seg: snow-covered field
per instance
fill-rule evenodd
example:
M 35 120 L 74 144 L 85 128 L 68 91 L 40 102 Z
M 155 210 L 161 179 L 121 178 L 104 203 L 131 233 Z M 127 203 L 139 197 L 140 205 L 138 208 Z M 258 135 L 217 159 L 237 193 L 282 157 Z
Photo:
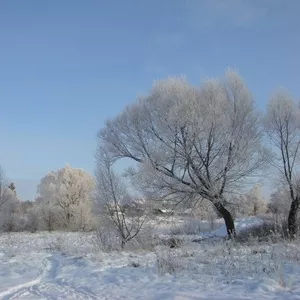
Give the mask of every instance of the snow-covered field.
M 177 249 L 171 249 L 166 246 L 157 246 L 152 250 L 141 250 L 105 253 L 100 251 L 92 233 L 23 233 L 1 234 L 0 239 L 0 299 L 138 299 L 251 299 L 300 299 L 300 249 L 298 241 L 291 243 L 286 241 L 276 244 L 239 244 L 210 238 L 225 235 L 224 227 L 220 227 L 210 234 L 202 234 L 204 240 L 199 243 L 190 242 L 187 238 L 185 243 Z M 261 221 L 253 218 L 237 221 L 238 231 Z

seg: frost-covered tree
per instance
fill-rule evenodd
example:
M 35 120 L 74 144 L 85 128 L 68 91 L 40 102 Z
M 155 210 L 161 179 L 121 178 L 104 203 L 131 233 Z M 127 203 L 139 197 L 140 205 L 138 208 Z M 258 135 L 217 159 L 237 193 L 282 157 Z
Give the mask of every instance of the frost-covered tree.
M 18 200 L 15 191 L 11 190 L 9 184 L 8 186 L 4 171 L 0 166 L 0 228 L 5 231 L 11 231 L 15 229 L 16 214 L 18 206 Z
M 9 184 L 8 187 L 8 188 L 16 194 L 16 188 L 14 183 L 13 182 Z
M 229 236 L 235 233 L 234 224 L 230 211 L 226 207 L 226 194 L 231 192 L 247 182 L 247 178 L 260 168 L 264 160 L 261 149 L 260 115 L 256 109 L 252 95 L 239 75 L 234 71 L 228 70 L 224 78 L 206 81 L 199 89 L 189 84 L 185 78 L 169 78 L 155 82 L 152 89 L 148 95 L 139 99 L 132 105 L 128 107 L 117 117 L 108 121 L 99 134 L 100 141 L 114 159 L 129 158 L 137 163 L 136 174 L 142 173 L 148 187 L 162 196 L 169 199 L 175 197 L 183 201 L 198 198 L 204 198 L 211 202 L 224 219 Z
M 245 196 L 245 201 L 243 202 L 244 208 L 244 212 L 246 215 L 250 215 L 254 216 L 256 215 L 265 213 L 267 208 L 267 203 L 265 199 L 263 198 L 261 190 L 261 186 L 257 183 Z
M 240 216 L 254 216 L 260 214 L 264 214 L 267 209 L 267 202 L 262 195 L 261 188 L 260 184 L 255 184 L 248 192 L 244 193 L 239 193 L 228 196 L 228 202 L 227 206 L 230 207 L 232 212 L 234 213 L 235 217 Z
M 69 165 L 66 165 L 65 167 L 55 172 L 51 172 L 41 179 L 38 189 L 41 199 L 40 203 L 45 206 L 42 210 L 48 229 L 50 228 L 49 221 L 53 219 L 54 211 L 56 216 L 56 222 L 61 222 L 60 226 L 76 229 L 87 229 L 91 226 L 92 220 L 92 215 L 91 211 L 92 207 L 92 203 L 91 194 L 95 186 L 94 178 L 81 169 L 73 168 Z
M 113 168 L 114 159 L 111 159 L 108 153 L 103 148 L 99 148 L 96 156 L 97 160 L 96 178 L 97 182 L 97 207 L 102 218 L 107 218 L 114 226 L 120 239 L 121 248 L 124 248 L 125 244 L 137 236 L 140 232 L 147 218 L 145 211 L 141 214 L 137 214 L 132 210 L 123 208 L 135 201 L 128 191 L 125 183 L 122 179 L 120 175 L 117 174 Z
M 6 183 L 5 175 L 4 171 L 0 165 L 0 211 L 2 208 L 9 199 L 8 193 L 8 189 Z
M 76 228 L 73 223 L 72 225 L 66 223 L 66 221 L 62 216 L 62 212 L 61 208 L 57 205 L 53 205 L 50 201 L 42 201 L 32 208 L 31 211 L 33 215 L 37 216 L 38 222 L 38 228 L 41 230 L 47 230 L 50 232 L 56 229 L 59 229 L 64 228 L 68 226 L 76 229 Z M 71 223 L 71 219 L 69 222 Z
M 300 145 L 300 109 L 294 100 L 286 91 L 280 90 L 270 99 L 265 120 L 266 133 L 273 148 L 273 155 L 270 160 L 271 165 L 276 168 L 280 176 L 281 181 L 288 185 L 291 202 L 288 218 L 288 226 L 289 232 L 293 237 L 297 232 L 297 217 L 300 201 L 300 192 L 298 188 L 297 178 L 297 172 L 299 171 Z
M 274 214 L 277 222 L 279 218 L 280 217 L 284 219 L 288 216 L 288 215 L 291 204 L 291 200 L 289 191 L 288 189 L 280 188 L 270 195 L 270 200 L 267 207 L 267 212 L 270 213 Z

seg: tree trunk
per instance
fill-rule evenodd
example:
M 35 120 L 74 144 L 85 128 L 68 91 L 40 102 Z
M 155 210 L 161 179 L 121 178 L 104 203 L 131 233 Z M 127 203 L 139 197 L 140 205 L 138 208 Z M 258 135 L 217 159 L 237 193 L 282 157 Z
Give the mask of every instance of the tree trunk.
M 124 249 L 125 245 L 125 240 L 122 239 L 121 244 L 121 249 Z
M 296 199 L 292 201 L 288 217 L 288 227 L 289 233 L 292 238 L 294 238 L 297 233 L 298 228 L 297 223 L 297 216 L 299 205 L 299 199 L 297 196 Z
M 225 222 L 226 227 L 228 236 L 230 238 L 234 237 L 236 235 L 234 223 L 231 213 L 227 210 L 221 202 L 215 202 L 214 205 L 223 218 Z

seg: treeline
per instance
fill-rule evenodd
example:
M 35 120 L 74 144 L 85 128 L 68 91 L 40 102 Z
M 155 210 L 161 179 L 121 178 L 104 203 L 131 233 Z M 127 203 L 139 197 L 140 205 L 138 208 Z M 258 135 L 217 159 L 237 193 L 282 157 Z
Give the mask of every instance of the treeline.
M 284 215 L 288 225 L 289 234 L 294 237 L 298 230 L 297 217 L 300 201 L 299 161 L 300 157 L 300 107 L 287 91 L 279 90 L 271 97 L 265 115 L 258 110 L 253 96 L 241 76 L 235 70 L 228 70 L 223 77 L 205 81 L 200 87 L 193 86 L 183 76 L 156 81 L 148 94 L 127 107 L 116 117 L 107 121 L 104 127 L 99 131 L 96 155 L 96 170 L 94 178 L 80 169 L 74 169 L 69 166 L 48 174 L 42 179 L 38 187 L 39 198 L 32 204 L 19 203 L 9 187 L 2 185 L 0 198 L 1 228 L 33 228 L 30 230 L 92 230 L 104 217 L 116 228 L 123 244 L 127 242 L 139 233 L 149 213 L 157 203 L 172 203 L 174 207 L 189 208 L 197 206 L 205 216 L 205 211 L 212 211 L 224 219 L 229 237 L 235 234 L 234 217 L 241 215 L 255 215 L 269 212 L 277 216 Z M 260 178 L 269 179 L 277 184 L 278 189 L 272 196 L 269 204 L 263 199 L 258 184 L 248 191 L 255 180 Z M 119 160 L 126 158 L 133 163 L 121 176 L 117 170 L 116 165 Z M 131 209 L 138 197 L 143 198 L 145 202 L 142 208 Z

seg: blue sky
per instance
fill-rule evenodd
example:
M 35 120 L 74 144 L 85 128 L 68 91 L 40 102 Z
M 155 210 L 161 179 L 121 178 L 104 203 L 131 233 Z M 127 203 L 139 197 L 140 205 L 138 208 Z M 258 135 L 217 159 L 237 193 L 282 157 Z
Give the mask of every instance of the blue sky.
M 92 173 L 94 169 L 94 152 L 96 145 L 96 134 L 106 119 L 119 113 L 125 105 L 135 100 L 136 96 L 148 92 L 154 79 L 174 75 L 186 74 L 192 83 L 199 84 L 205 77 L 220 76 L 228 66 L 235 67 L 246 80 L 261 108 L 274 89 L 280 86 L 287 87 L 296 98 L 300 96 L 300 1 L 296 0 L 163 0 L 120 0 L 100 1 L 54 0 L 48 1 L 32 0 L 20 1 L 1 0 L 0 8 L 0 162 L 9 178 L 15 182 L 21 199 L 34 199 L 37 181 L 48 172 L 63 167 L 68 161 L 72 166 L 83 168 Z

